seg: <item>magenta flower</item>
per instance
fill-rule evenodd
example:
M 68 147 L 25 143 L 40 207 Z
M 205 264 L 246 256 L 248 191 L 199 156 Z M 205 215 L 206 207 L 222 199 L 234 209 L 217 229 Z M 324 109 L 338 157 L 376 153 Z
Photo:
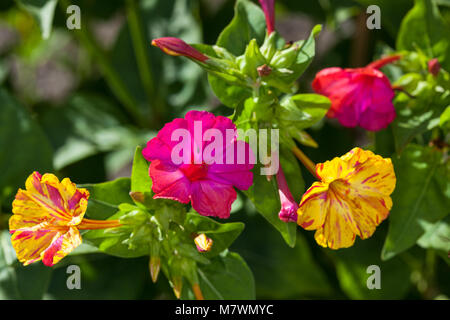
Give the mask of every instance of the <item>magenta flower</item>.
M 229 218 L 232 204 L 236 198 L 236 192 L 233 187 L 243 190 L 249 189 L 253 182 L 253 176 L 251 170 L 255 161 L 253 152 L 246 142 L 237 140 L 237 134 L 236 127 L 230 119 L 204 111 L 189 111 L 184 118 L 178 118 L 167 124 L 158 132 L 157 136 L 149 141 L 143 151 L 143 156 L 151 162 L 149 172 L 151 178 L 153 182 L 152 189 L 155 194 L 153 198 L 163 198 L 175 200 L 185 204 L 191 202 L 193 208 L 202 215 L 223 218 Z
M 386 128 L 394 119 L 396 114 L 392 101 L 394 97 L 394 90 L 391 85 L 389 79 L 378 69 L 387 64 L 399 59 L 401 57 L 397 55 L 381 59 L 376 61 L 363 68 L 349 69 L 351 68 L 344 69 L 335 67 L 322 70 L 317 74 L 312 84 L 314 91 L 320 94 L 327 96 L 331 101 L 331 107 L 326 115 L 331 118 L 337 118 L 342 125 L 346 127 L 352 127 L 359 126 L 367 130 L 376 131 Z
M 281 205 L 281 209 L 279 213 L 279 217 L 281 221 L 288 222 L 297 222 L 297 213 L 299 206 L 295 201 L 289 189 L 282 169 L 280 164 L 279 170 L 276 176 L 278 186 Z
M 274 25 L 275 27 L 275 23 L 274 4 L 275 0 L 259 0 L 259 2 L 264 12 L 266 21 L 267 28 L 267 32 L 269 35 L 275 30 Z
M 160 48 L 164 52 L 169 55 L 176 56 L 184 56 L 202 62 L 208 60 L 208 57 L 204 55 L 200 52 L 182 40 L 177 38 L 171 37 L 165 37 L 152 40 L 152 45 Z

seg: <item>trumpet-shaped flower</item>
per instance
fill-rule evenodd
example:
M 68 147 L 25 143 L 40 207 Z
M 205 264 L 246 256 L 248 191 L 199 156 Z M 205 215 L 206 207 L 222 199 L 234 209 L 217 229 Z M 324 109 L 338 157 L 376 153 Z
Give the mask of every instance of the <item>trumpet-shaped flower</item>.
M 198 61 L 203 62 L 209 59 L 209 58 L 182 40 L 177 38 L 171 37 L 165 37 L 152 40 L 152 45 L 159 47 L 162 51 L 169 55 L 176 56 L 184 56 Z
M 275 29 L 275 19 L 274 4 L 275 0 L 259 0 L 259 2 L 263 10 L 265 16 L 267 29 L 267 33 L 270 35 Z
M 280 164 L 279 170 L 276 176 L 281 206 L 280 210 L 279 215 L 280 220 L 287 222 L 297 222 L 298 217 L 297 212 L 298 208 L 298 204 L 295 202 L 287 184 L 286 178 Z
M 243 141 L 238 141 L 236 127 L 230 119 L 204 111 L 189 111 L 184 118 L 178 118 L 167 124 L 159 131 L 156 137 L 149 141 L 143 151 L 143 156 L 150 162 L 149 173 L 153 183 L 152 189 L 155 194 L 153 198 L 163 198 L 176 200 L 182 203 L 191 203 L 193 208 L 202 215 L 223 218 L 229 218 L 232 203 L 236 200 L 236 192 L 233 187 L 243 190 L 249 189 L 253 182 L 252 170 L 254 162 L 254 155 L 249 145 Z M 182 162 L 175 159 L 182 153 Z
M 367 130 L 373 131 L 377 131 L 386 127 L 394 120 L 396 113 L 392 101 L 395 94 L 388 78 L 378 69 L 387 64 L 399 59 L 401 56 L 392 56 L 376 61 L 363 68 L 350 69 L 350 68 L 345 69 L 334 67 L 321 70 L 316 76 L 312 84 L 314 91 L 320 94 L 327 96 L 331 101 L 331 107 L 326 115 L 331 118 L 337 118 L 342 125 L 348 127 L 352 127 L 359 126 Z
M 357 234 L 362 240 L 370 237 L 381 222 L 388 217 L 392 204 L 390 195 L 395 188 L 396 178 L 391 160 L 374 154 L 370 151 L 366 151 L 359 148 L 355 148 L 343 156 L 316 165 L 316 172 L 321 181 L 314 183 L 303 196 L 300 203 L 298 213 L 298 224 L 307 230 L 316 230 L 315 239 L 319 245 L 333 249 L 345 248 L 353 245 Z
M 87 207 L 89 192 L 85 189 L 78 188 L 67 177 L 60 182 L 54 174 L 46 174 L 42 176 L 37 172 L 33 172 L 26 181 L 26 190 L 19 189 L 13 202 L 12 208 L 13 214 L 9 221 L 9 225 L 12 243 L 19 261 L 26 265 L 42 260 L 45 265 L 50 266 L 54 265 L 81 244 L 82 240 L 78 229 L 100 229 L 120 226 L 119 221 L 102 221 L 83 219 Z

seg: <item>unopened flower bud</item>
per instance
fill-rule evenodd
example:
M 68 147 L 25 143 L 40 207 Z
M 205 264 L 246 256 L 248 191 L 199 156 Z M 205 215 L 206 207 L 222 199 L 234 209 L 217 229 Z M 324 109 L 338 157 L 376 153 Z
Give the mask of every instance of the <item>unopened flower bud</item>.
M 182 280 L 181 276 L 174 276 L 171 281 L 172 283 L 172 287 L 175 295 L 177 299 L 180 299 L 181 295 L 182 285 Z
M 435 58 L 428 61 L 428 70 L 433 76 L 437 76 L 438 72 L 439 73 L 441 66 L 437 58 Z
M 213 240 L 209 238 L 204 234 L 203 233 L 199 235 L 194 239 L 194 241 L 195 243 L 198 251 L 201 252 L 206 252 L 211 250 L 213 244 Z
M 177 38 L 171 37 L 163 37 L 165 38 L 160 38 L 152 40 L 152 45 L 159 47 L 163 51 L 167 54 L 174 56 L 184 56 L 202 62 L 204 62 L 209 59 L 209 58 L 182 40 Z
M 137 202 L 142 203 L 144 202 L 145 198 L 143 193 L 141 192 L 137 192 L 131 191 L 129 194 L 132 199 Z
M 153 284 L 154 283 L 156 283 L 156 281 L 157 281 L 160 269 L 161 261 L 159 256 L 151 256 L 150 259 L 149 264 L 149 268 Z

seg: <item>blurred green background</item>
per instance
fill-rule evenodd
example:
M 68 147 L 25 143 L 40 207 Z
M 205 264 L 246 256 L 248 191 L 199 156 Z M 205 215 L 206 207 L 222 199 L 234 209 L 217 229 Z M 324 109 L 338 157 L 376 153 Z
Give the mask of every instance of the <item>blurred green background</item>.
M 90 247 L 82 247 L 51 269 L 39 263 L 26 267 L 19 266 L 10 247 L 7 222 L 14 194 L 33 170 L 56 173 L 78 183 L 95 183 L 130 175 L 132 158 L 137 144 L 143 145 L 167 122 L 191 109 L 206 110 L 229 116 L 233 111 L 219 103 L 209 87 L 206 74 L 198 66 L 183 58 L 170 57 L 150 45 L 151 39 L 166 36 L 180 37 L 187 42 L 213 44 L 220 32 L 233 17 L 234 0 L 210 0 L 74 1 L 81 9 L 82 30 L 68 30 L 66 25 L 68 1 L 15 1 L 2 0 L 0 6 L 0 299 L 173 299 L 172 291 L 162 275 L 156 285 L 151 282 L 148 270 L 148 258 L 121 259 L 97 253 L 81 254 Z M 382 223 L 372 238 L 364 241 L 357 240 L 354 247 L 336 252 L 317 246 L 312 233 L 299 228 L 296 248 L 289 248 L 276 230 L 257 214 L 253 205 L 240 194 L 230 220 L 246 222 L 246 229 L 231 248 L 245 259 L 254 274 L 257 299 L 425 299 L 448 298 L 450 294 L 449 259 L 440 257 L 436 252 L 415 247 L 387 261 L 380 261 L 380 254 L 387 231 L 388 222 Z M 413 6 L 413 0 L 322 0 L 316 1 L 276 0 L 276 28 L 286 40 L 306 39 L 315 24 L 324 24 L 324 30 L 318 38 L 316 56 L 311 66 L 299 80 L 300 92 L 311 92 L 310 84 L 317 71 L 329 66 L 358 67 L 366 65 L 381 53 L 393 47 L 402 18 Z M 344 128 L 334 121 L 325 120 L 307 132 L 321 145 L 319 149 L 305 148 L 305 152 L 317 163 L 343 154 L 356 145 L 367 146 L 372 138 L 363 130 Z M 39 25 L 30 13 L 44 3 L 56 6 L 50 36 L 43 40 L 41 32 L 52 8 L 34 12 L 43 15 L 44 24 Z M 82 290 L 68 290 L 66 286 L 66 265 L 79 264 L 82 274 Z M 382 25 L 381 30 L 367 30 L 365 8 L 372 3 L 381 7 Z M 374 264 L 381 267 L 381 290 L 368 290 L 366 284 L 368 266 Z M 442 1 L 441 14 L 449 21 L 450 13 L 448 1 Z M 304 170 L 305 186 L 314 182 L 308 172 Z M 385 154 L 392 154 L 393 145 L 384 145 Z M 301 194 L 295 194 L 296 201 L 300 200 Z

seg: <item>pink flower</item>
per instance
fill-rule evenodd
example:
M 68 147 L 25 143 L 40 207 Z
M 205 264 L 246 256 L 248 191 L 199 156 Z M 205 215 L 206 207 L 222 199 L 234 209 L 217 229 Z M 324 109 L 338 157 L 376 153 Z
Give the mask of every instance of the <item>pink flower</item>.
M 267 33 L 270 35 L 274 30 L 275 21 L 274 8 L 274 4 L 275 0 L 259 0 L 259 2 L 264 12 L 266 21 L 267 29 Z
M 389 125 L 395 118 L 396 114 L 392 101 L 394 97 L 394 90 L 391 85 L 389 79 L 378 69 L 387 64 L 399 59 L 401 57 L 396 55 L 381 59 L 376 61 L 363 68 L 349 69 L 351 68 L 343 69 L 335 67 L 322 70 L 317 74 L 312 84 L 313 89 L 318 93 L 327 96 L 331 101 L 331 107 L 326 115 L 331 118 L 337 118 L 342 125 L 348 127 L 352 127 L 359 126 L 367 130 L 376 131 L 383 129 Z
M 279 213 L 279 217 L 281 221 L 288 222 L 297 222 L 297 213 L 299 206 L 295 201 L 288 187 L 287 182 L 285 178 L 284 173 L 280 164 L 279 170 L 276 176 L 277 181 L 278 185 L 280 199 L 281 205 L 281 209 Z
M 171 37 L 165 37 L 152 40 L 152 45 L 158 47 L 167 54 L 174 56 L 184 56 L 202 62 L 208 60 L 208 57 L 204 55 L 200 52 L 182 40 L 177 38 Z
M 435 58 L 428 61 L 428 69 L 429 73 L 430 73 L 434 76 L 435 76 L 439 73 L 441 66 L 437 58 Z
M 255 162 L 253 153 L 250 147 L 246 142 L 237 140 L 236 127 L 230 119 L 204 111 L 189 111 L 184 118 L 178 118 L 167 124 L 160 130 L 156 137 L 149 141 L 143 151 L 143 156 L 151 162 L 149 173 L 153 182 L 152 189 L 155 194 L 154 198 L 163 198 L 176 200 L 182 203 L 191 203 L 193 208 L 202 215 L 223 218 L 229 218 L 232 203 L 236 198 L 236 192 L 233 187 L 243 190 L 249 189 L 253 182 L 253 176 L 251 170 Z

